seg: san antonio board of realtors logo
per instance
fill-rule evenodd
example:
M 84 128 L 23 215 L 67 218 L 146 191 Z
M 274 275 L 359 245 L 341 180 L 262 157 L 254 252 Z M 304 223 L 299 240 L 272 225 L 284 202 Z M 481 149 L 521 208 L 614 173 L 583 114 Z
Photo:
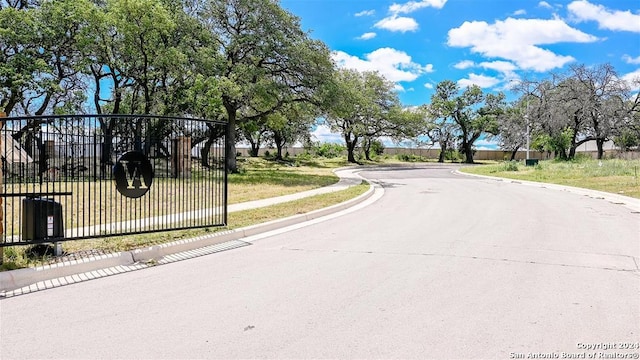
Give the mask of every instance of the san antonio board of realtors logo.
M 117 189 L 123 196 L 131 198 L 138 198 L 144 196 L 150 189 L 153 179 L 153 169 L 149 160 L 143 153 L 136 151 L 128 151 L 119 158 L 114 166 L 113 171 Z

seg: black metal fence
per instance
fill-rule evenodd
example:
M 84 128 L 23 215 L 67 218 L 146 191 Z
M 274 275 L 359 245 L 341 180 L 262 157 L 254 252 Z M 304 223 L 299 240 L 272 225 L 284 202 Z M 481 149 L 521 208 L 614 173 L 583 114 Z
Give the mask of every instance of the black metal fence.
M 2 163 L 2 182 L 0 186 L 4 229 L 0 246 L 29 244 L 201 227 L 224 226 L 227 221 L 227 175 L 225 169 L 225 145 L 226 124 L 207 120 L 169 117 L 126 115 L 81 115 L 75 116 L 17 117 L 0 119 L 0 155 Z

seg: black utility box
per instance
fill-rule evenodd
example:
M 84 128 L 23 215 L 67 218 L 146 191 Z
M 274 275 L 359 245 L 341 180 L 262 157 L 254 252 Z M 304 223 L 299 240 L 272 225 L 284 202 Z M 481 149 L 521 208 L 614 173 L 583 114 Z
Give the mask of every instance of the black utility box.
M 526 159 L 526 166 L 533 166 L 538 165 L 539 161 L 539 159 Z
M 29 240 L 59 239 L 64 237 L 64 233 L 62 205 L 52 199 L 44 198 L 24 198 L 22 201 L 22 240 Z

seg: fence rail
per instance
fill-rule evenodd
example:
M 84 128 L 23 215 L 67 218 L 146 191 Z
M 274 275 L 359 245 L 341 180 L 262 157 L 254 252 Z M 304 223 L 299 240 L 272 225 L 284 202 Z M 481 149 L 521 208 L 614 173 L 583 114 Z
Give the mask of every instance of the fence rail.
M 0 156 L 2 163 L 2 181 L 0 185 L 3 231 L 0 247 L 7 246 L 202 227 L 223 226 L 227 221 L 227 175 L 225 169 L 225 146 L 226 124 L 207 120 L 172 117 L 125 115 L 79 115 L 75 116 L 53 116 L 0 118 Z

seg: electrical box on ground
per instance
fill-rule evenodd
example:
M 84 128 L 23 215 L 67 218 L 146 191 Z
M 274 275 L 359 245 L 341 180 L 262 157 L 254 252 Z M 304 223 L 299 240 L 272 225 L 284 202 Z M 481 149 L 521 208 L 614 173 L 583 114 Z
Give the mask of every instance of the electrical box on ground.
M 62 205 L 52 199 L 44 198 L 24 198 L 22 201 L 22 240 L 29 240 L 40 241 L 49 239 L 56 240 L 64 237 L 64 227 L 63 220 Z

